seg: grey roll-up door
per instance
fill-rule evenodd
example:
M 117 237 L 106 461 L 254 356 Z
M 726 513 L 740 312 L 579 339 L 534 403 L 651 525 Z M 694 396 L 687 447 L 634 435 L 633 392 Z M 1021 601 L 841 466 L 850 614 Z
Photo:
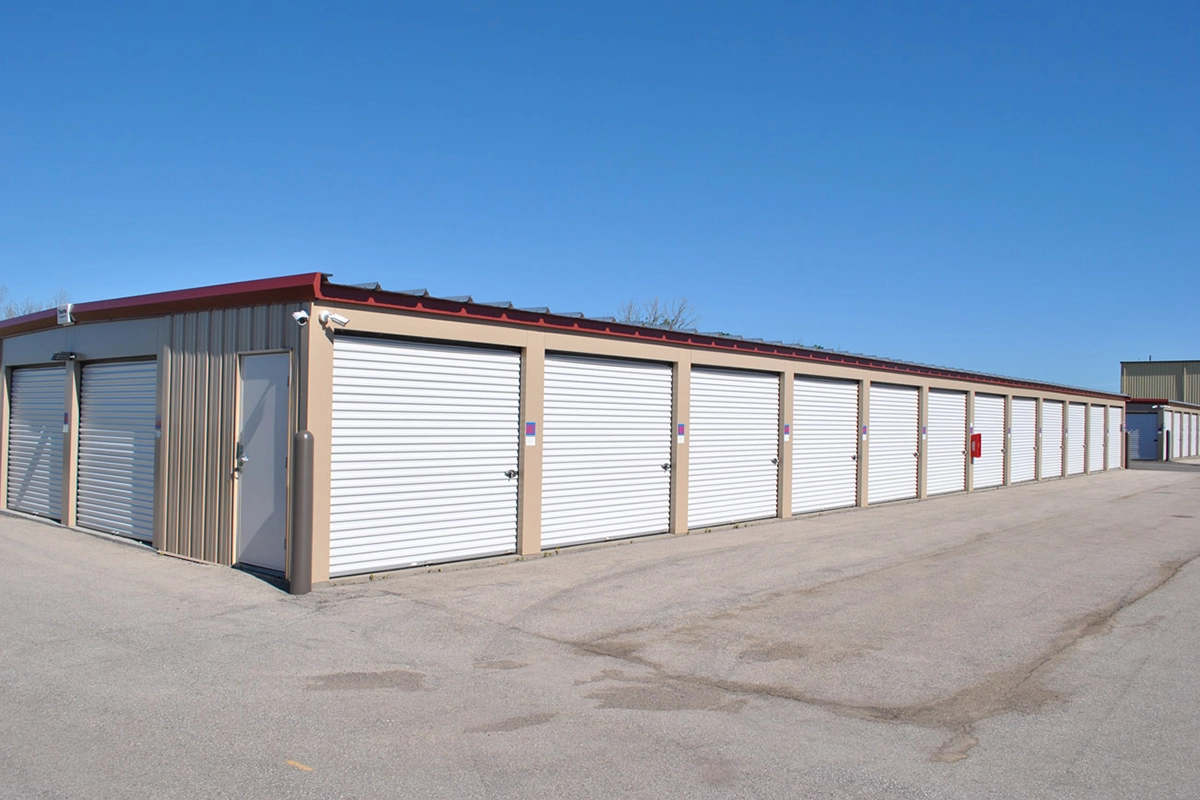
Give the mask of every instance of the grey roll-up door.
M 1012 401 L 1011 435 L 1009 440 L 1010 460 L 1010 482 L 1015 483 L 1034 480 L 1037 454 L 1036 445 L 1036 400 L 1032 398 L 1017 398 Z
M 85 364 L 81 380 L 77 485 L 77 521 L 80 526 L 151 541 L 153 530 L 154 476 L 157 362 L 152 361 Z
M 1126 415 L 1125 422 L 1129 435 L 1130 460 L 1148 460 L 1152 461 L 1158 459 L 1158 415 L 1154 413 L 1131 413 Z
M 966 484 L 966 468 L 967 446 L 966 438 L 967 396 L 964 392 L 930 390 L 928 394 L 926 476 L 926 494 L 933 495 L 964 491 Z
M 1066 432 L 1067 452 L 1067 475 L 1083 474 L 1085 465 L 1085 438 L 1086 406 L 1082 404 L 1070 403 L 1068 407 L 1068 423 Z
M 915 498 L 917 493 L 918 413 L 918 388 L 872 384 L 869 394 L 868 451 L 868 504 Z
M 1120 469 L 1123 465 L 1123 451 L 1124 437 L 1122 433 L 1122 410 L 1118 407 L 1109 406 L 1107 410 L 1107 424 L 1106 469 Z
M 7 462 L 7 503 L 10 510 L 48 517 L 57 520 L 61 518 L 65 381 L 65 368 L 61 366 L 14 368 L 11 372 L 10 410 Z
M 859 383 L 851 381 L 796 376 L 794 380 L 791 438 L 792 450 L 792 515 L 851 506 L 857 504 L 857 476 Z
M 973 466 L 973 489 L 980 489 L 1003 485 L 1005 445 L 1005 398 L 1001 396 L 982 394 L 975 394 L 973 432 L 981 435 L 981 457 L 975 459 Z
M 1103 471 L 1105 463 L 1104 454 L 1105 422 L 1105 406 L 1092 405 L 1088 407 L 1088 419 L 1087 468 L 1089 472 L 1096 472 Z
M 516 352 L 430 343 L 337 336 L 334 343 L 331 488 L 330 574 L 334 576 L 509 553 L 515 551 L 520 377 L 520 356 Z
M 548 354 L 545 363 L 545 390 L 543 431 L 542 548 L 550 548 L 593 541 L 663 532 L 669 530 L 672 393 L 672 368 L 665 364 Z
M 692 368 L 691 377 L 689 427 L 688 528 L 731 523 L 774 516 L 778 507 L 779 377 L 775 374 L 701 368 Z
M 1040 479 L 1061 477 L 1062 473 L 1064 452 L 1063 403 L 1059 401 L 1043 401 L 1040 443 Z

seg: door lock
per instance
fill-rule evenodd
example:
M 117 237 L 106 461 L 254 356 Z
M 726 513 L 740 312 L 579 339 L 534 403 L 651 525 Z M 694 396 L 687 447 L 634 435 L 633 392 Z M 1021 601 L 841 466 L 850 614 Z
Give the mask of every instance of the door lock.
M 504 472 L 505 477 L 510 480 L 514 478 L 518 475 L 518 471 L 514 469 L 511 469 Z
M 236 446 L 234 470 L 235 474 L 239 474 L 243 471 L 245 464 L 249 462 L 250 458 L 245 453 L 243 444 L 239 442 Z
M 774 457 L 770 460 L 772 464 L 777 466 L 779 462 L 778 457 Z
M 672 465 L 668 462 L 661 464 L 662 470 L 666 471 L 670 471 Z

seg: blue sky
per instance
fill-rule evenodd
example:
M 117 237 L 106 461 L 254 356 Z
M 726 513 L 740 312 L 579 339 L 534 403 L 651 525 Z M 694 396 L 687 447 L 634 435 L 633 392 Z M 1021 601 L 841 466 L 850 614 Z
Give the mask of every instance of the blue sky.
M 49 298 L 62 287 L 75 302 L 296 272 L 325 271 L 339 279 L 607 316 L 628 299 L 687 296 L 701 313 L 700 328 L 1116 391 L 1120 359 L 1200 358 L 1200 3 L 356 3 L 46 3 L 7 5 L 0 33 L 0 279 L 13 297 Z

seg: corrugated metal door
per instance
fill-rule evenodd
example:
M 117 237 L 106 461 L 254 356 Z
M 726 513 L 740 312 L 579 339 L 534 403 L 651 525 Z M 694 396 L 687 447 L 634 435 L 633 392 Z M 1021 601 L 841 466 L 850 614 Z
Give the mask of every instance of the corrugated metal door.
M 1104 470 L 1105 407 L 1093 405 L 1088 407 L 1089 422 L 1087 450 L 1087 467 L 1089 472 L 1098 472 Z
M 1040 447 L 1040 479 L 1061 477 L 1062 473 L 1064 452 L 1063 405 L 1061 401 L 1043 401 Z
M 893 386 L 872 384 L 869 392 L 868 481 L 868 500 L 870 504 L 913 498 L 917 496 L 918 415 L 918 390 L 914 387 Z
M 1121 432 L 1122 424 L 1120 408 L 1110 406 L 1107 410 L 1107 423 L 1106 465 L 1107 469 L 1120 469 L 1123 465 L 1123 450 L 1124 438 Z
M 688 527 L 695 528 L 774 516 L 777 512 L 779 411 L 779 376 L 775 374 L 695 368 L 691 371 L 688 500 Z
M 151 541 L 153 529 L 154 475 L 157 363 L 152 361 L 85 364 L 81 381 L 77 485 L 77 519 L 80 526 Z
M 1126 416 L 1126 425 L 1129 435 L 1130 460 L 1156 460 L 1158 456 L 1158 415 L 1154 413 L 1131 413 Z
M 8 448 L 7 502 L 9 509 L 48 517 L 57 520 L 61 518 L 65 368 L 61 366 L 14 368 L 11 373 L 10 414 Z
M 664 364 L 547 354 L 545 365 L 545 399 L 543 432 L 542 547 L 546 548 L 661 532 L 669 530 L 672 385 L 672 367 Z
M 1173 412 L 1172 439 L 1172 458 L 1178 458 L 1182 456 L 1181 442 L 1183 435 L 1182 412 Z
M 1032 398 L 1013 398 L 1012 405 L 1011 434 L 1009 443 L 1010 453 L 1010 482 L 1015 483 L 1034 480 L 1037 451 L 1036 446 L 1036 400 Z
M 932 495 L 963 491 L 966 484 L 966 468 L 967 446 L 966 439 L 967 393 L 936 390 L 930 390 L 928 395 L 926 477 L 926 494 Z
M 973 488 L 978 489 L 994 487 L 1003 484 L 1004 471 L 1005 431 L 1005 398 L 1001 396 L 982 394 L 975 394 L 974 433 L 981 434 L 982 442 L 981 458 L 975 459 L 973 466 Z
M 1085 444 L 1086 406 L 1082 404 L 1070 403 L 1068 407 L 1068 424 L 1066 433 L 1067 447 L 1067 471 L 1068 475 L 1084 473 L 1086 445 Z
M 520 356 L 514 352 L 419 342 L 404 342 L 337 336 L 334 347 L 331 501 L 331 576 L 509 553 L 515 551 L 520 373 Z
M 858 409 L 859 395 L 859 382 L 797 376 L 794 380 L 791 441 L 792 445 L 792 513 L 797 514 L 853 506 L 857 503 Z
M 1199 454 L 1197 438 L 1200 426 L 1200 417 L 1194 413 L 1190 418 L 1190 434 L 1189 438 L 1190 446 L 1190 456 L 1194 457 Z

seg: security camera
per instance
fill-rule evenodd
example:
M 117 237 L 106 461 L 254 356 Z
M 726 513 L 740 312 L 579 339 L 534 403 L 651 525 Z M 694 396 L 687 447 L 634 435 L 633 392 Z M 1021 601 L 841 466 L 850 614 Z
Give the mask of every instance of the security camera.
M 347 326 L 350 320 L 346 317 L 336 313 L 328 311 L 322 311 L 319 316 L 319 320 L 322 325 L 327 325 L 331 322 L 341 327 Z
M 304 310 L 293 312 L 292 316 L 298 326 L 304 327 L 308 324 L 309 318 L 308 312 Z

